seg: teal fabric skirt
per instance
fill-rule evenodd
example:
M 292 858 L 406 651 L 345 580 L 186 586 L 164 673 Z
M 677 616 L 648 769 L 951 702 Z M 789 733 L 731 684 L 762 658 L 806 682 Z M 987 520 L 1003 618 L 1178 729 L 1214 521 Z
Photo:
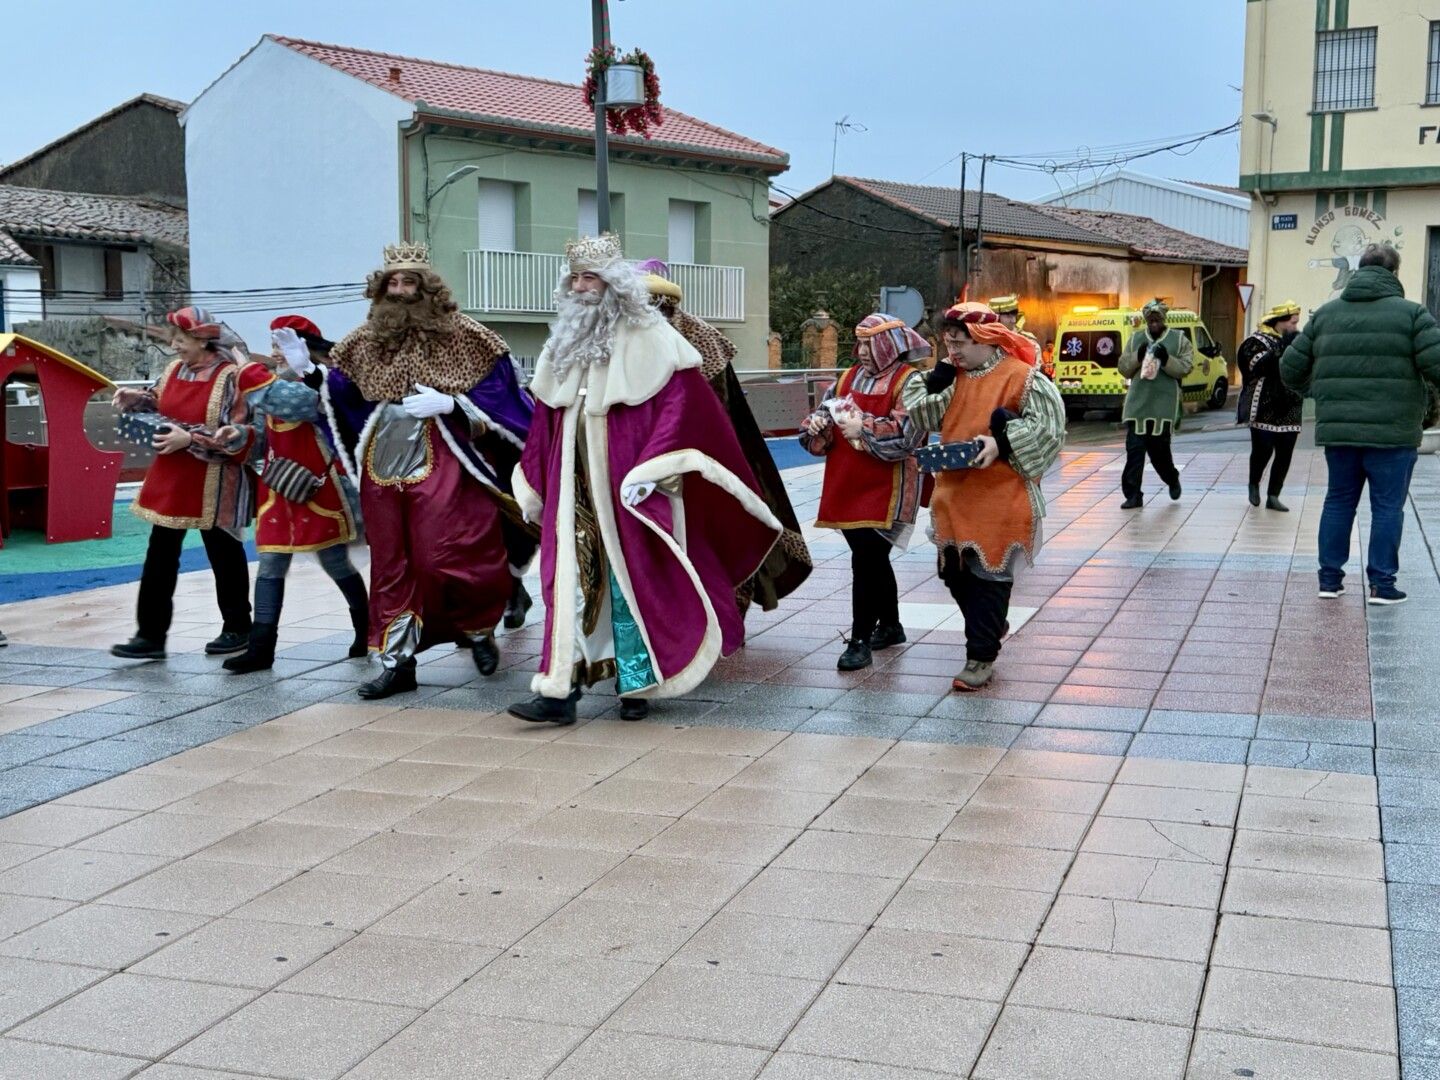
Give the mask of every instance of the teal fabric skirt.
M 609 577 L 612 624 L 617 673 L 617 692 L 621 695 L 637 693 L 656 685 L 658 681 L 655 675 L 648 650 L 631 611 L 612 573 Z

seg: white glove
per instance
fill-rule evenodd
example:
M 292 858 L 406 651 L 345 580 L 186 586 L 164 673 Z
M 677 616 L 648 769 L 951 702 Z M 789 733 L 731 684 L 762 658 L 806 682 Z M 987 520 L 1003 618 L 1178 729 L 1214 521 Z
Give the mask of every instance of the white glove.
M 402 398 L 402 406 L 410 416 L 422 419 L 450 413 L 455 407 L 454 397 L 421 384 L 416 384 L 416 393 Z
M 637 484 L 627 485 L 622 488 L 622 499 L 627 506 L 633 507 L 638 505 L 646 499 L 655 491 L 656 487 L 655 483 L 641 483 Z
M 294 329 L 286 327 L 272 331 L 272 345 L 279 350 L 286 363 L 298 376 L 303 377 L 314 370 L 316 366 L 311 357 L 308 347 Z

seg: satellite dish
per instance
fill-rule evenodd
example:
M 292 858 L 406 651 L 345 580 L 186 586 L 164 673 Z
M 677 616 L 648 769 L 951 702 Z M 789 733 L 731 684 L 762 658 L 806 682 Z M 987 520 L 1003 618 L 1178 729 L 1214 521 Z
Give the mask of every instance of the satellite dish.
M 923 297 L 916 288 L 903 286 L 881 286 L 878 311 L 898 317 L 913 329 L 924 319 L 925 309 Z

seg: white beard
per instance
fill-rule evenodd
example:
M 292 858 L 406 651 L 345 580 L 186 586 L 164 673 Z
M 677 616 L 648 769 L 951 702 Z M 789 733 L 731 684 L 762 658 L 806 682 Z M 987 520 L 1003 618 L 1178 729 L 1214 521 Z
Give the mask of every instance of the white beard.
M 568 293 L 557 298 L 557 317 L 552 326 L 548 347 L 549 359 L 557 379 L 562 381 L 577 362 L 583 367 L 609 362 L 616 327 L 621 316 L 621 306 L 614 292 L 607 289 L 603 295 L 597 296 L 592 293 Z

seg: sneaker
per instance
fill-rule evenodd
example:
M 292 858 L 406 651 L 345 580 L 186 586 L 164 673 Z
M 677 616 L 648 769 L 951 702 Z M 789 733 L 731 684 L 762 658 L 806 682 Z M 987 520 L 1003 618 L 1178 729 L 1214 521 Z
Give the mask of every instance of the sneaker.
M 204 652 L 209 655 L 222 655 L 246 651 L 249 641 L 248 633 L 240 633 L 232 631 L 224 631 L 216 638 L 206 644 Z
M 1321 584 L 1317 594 L 1319 598 L 1328 599 L 1335 599 L 1342 595 L 1345 591 L 1343 584 L 1329 586 Z
M 837 662 L 837 670 L 846 672 L 859 670 L 872 665 L 872 653 L 870 644 L 858 638 L 848 640 L 846 648 Z
M 163 642 L 157 643 L 137 636 L 124 643 L 113 645 L 110 650 L 111 655 L 127 659 L 162 660 L 166 659 L 166 654 Z
M 1391 586 L 1375 586 L 1371 585 L 1366 603 L 1373 605 L 1394 605 L 1403 603 L 1408 599 L 1407 594 Z
M 907 639 L 904 628 L 898 623 L 890 625 L 879 625 L 872 634 L 869 642 L 871 650 L 880 650 L 905 643 Z
M 1121 509 L 1128 510 L 1143 508 L 1143 496 L 1137 495 L 1127 498 L 1121 505 Z
M 963 692 L 975 691 L 984 687 L 992 679 L 994 663 L 975 660 L 969 660 L 962 671 L 952 681 L 953 689 Z

